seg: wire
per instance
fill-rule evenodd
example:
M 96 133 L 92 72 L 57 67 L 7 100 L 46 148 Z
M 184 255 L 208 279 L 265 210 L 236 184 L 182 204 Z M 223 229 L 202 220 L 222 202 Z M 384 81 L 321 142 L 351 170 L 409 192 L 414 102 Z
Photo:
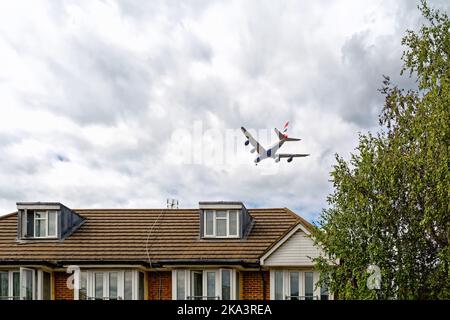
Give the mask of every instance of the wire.
M 150 266 L 151 269 L 152 265 L 152 264 L 149 251 L 149 242 L 150 236 L 156 224 L 164 213 L 165 210 L 161 210 L 161 211 L 157 218 L 149 229 L 148 232 L 146 242 L 146 251 L 148 262 Z
M 148 232 L 146 242 L 146 251 L 148 262 L 151 269 L 152 267 L 152 263 L 149 250 L 149 242 L 150 236 L 156 224 L 160 219 L 164 213 L 165 211 L 166 210 L 161 210 L 161 211 L 157 218 L 149 229 Z M 158 300 L 160 300 L 161 296 L 161 279 L 160 275 L 158 271 L 156 271 L 156 272 L 160 279 L 159 283 L 158 296 Z

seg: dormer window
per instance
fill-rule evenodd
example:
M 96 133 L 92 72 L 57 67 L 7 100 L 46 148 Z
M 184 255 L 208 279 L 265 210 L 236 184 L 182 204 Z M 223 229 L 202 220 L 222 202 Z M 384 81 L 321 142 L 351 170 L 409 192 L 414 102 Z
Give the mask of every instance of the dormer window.
M 18 231 L 17 235 L 19 240 L 45 239 L 54 240 L 58 239 L 61 240 L 68 236 L 78 228 L 84 221 L 82 217 L 67 207 L 57 202 L 17 202 L 18 216 Z
M 227 238 L 234 239 L 241 239 L 245 238 L 252 225 L 252 219 L 242 202 L 199 202 L 200 210 L 200 237 L 206 239 L 212 238 L 215 239 L 223 239 Z
M 205 232 L 205 237 L 222 237 L 224 238 L 239 237 L 238 231 L 239 227 L 238 210 L 205 210 L 204 228 Z
M 53 238 L 57 237 L 57 211 L 34 211 L 34 238 Z

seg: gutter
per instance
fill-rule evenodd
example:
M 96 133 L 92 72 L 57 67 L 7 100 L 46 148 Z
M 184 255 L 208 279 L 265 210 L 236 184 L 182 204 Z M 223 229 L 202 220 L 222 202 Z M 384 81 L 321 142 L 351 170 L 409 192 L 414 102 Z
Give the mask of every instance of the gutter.
M 157 264 L 164 265 L 241 265 L 245 267 L 260 268 L 259 262 L 255 261 L 249 261 L 238 259 L 228 259 L 224 260 L 204 259 L 168 259 L 166 260 L 159 260 L 151 264 L 153 265 Z
M 0 260 L 0 266 L 3 266 L 8 265 L 6 266 L 13 265 L 40 265 L 50 267 L 56 267 L 59 265 L 55 262 L 40 260 Z

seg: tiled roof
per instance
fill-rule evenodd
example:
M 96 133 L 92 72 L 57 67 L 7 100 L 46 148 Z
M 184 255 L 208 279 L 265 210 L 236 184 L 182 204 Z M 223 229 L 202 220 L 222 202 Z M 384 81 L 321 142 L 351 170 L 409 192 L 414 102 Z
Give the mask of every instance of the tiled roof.
M 0 218 L 0 263 L 4 261 L 47 261 L 51 262 L 88 261 L 137 261 L 148 262 L 149 257 L 153 263 L 164 260 L 240 260 L 251 263 L 258 261 L 259 257 L 279 239 L 300 222 L 308 228 L 310 224 L 289 210 L 282 208 L 280 209 L 250 209 L 249 213 L 254 219 L 254 224 L 246 239 L 240 240 L 227 239 L 207 240 L 199 238 L 199 209 L 151 210 L 120 210 L 106 209 L 84 210 L 74 210 L 86 219 L 84 224 L 67 238 L 62 241 L 56 240 L 29 240 L 21 243 L 16 240 L 17 230 L 17 214 L 11 214 Z

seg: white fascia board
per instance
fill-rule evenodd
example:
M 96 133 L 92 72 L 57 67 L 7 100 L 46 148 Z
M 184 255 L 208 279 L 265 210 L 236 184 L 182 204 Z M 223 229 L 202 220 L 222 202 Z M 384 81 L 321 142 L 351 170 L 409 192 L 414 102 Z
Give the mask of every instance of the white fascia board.
M 17 209 L 20 210 L 20 209 L 37 210 L 60 210 L 60 205 L 33 204 L 34 205 L 17 205 Z
M 217 210 L 223 209 L 224 210 L 234 209 L 238 210 L 242 209 L 243 206 L 242 205 L 234 204 L 202 204 L 204 205 L 200 205 L 199 208 L 205 210 L 205 209 L 208 210 L 208 209 Z

